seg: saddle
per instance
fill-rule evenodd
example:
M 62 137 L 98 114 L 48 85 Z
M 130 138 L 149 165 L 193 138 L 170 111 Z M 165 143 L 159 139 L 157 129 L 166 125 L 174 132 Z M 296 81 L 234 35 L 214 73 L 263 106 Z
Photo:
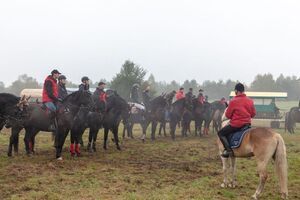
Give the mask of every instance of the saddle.
M 228 141 L 230 145 L 231 149 L 239 148 L 242 142 L 244 137 L 251 129 L 251 125 L 247 125 L 245 126 L 238 131 L 233 133 L 228 136 L 227 137 Z

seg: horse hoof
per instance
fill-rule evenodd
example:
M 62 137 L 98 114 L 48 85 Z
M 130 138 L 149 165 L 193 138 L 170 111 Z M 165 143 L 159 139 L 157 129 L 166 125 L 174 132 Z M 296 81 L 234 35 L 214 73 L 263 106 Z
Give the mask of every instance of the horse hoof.
M 119 147 L 116 148 L 120 151 L 121 151 L 121 148 Z
M 57 158 L 57 161 L 62 161 L 63 159 L 61 156 Z
M 252 194 L 252 199 L 257 200 L 258 200 L 257 195 L 255 193 L 253 196 Z
M 7 153 L 8 158 L 9 157 L 12 157 L 12 153 Z

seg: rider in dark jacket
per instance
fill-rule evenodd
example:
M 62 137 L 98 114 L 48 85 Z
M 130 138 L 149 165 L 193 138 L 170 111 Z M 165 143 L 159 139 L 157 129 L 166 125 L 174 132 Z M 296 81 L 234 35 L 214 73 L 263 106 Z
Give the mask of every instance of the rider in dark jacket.
M 149 110 L 151 96 L 150 98 L 150 86 L 147 86 L 147 87 L 143 92 L 142 94 L 143 102 L 147 110 Z
M 87 76 L 83 76 L 85 77 L 82 77 L 81 82 L 82 82 L 79 86 L 79 91 L 89 91 L 89 78 Z
M 134 84 L 132 87 L 131 92 L 131 96 L 130 94 L 132 102 L 135 103 L 139 103 L 139 96 L 138 92 L 139 86 L 138 84 Z
M 63 100 L 68 94 L 66 87 L 66 77 L 64 75 L 61 75 L 60 77 L 59 75 L 58 82 L 59 80 L 58 85 L 58 98 L 59 100 Z

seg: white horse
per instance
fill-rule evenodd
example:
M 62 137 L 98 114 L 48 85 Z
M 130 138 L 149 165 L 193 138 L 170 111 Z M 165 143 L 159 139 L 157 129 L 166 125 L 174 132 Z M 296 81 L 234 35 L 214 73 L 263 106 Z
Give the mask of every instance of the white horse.
M 267 171 L 267 165 L 270 159 L 273 158 L 275 162 L 275 169 L 279 179 L 281 198 L 286 200 L 288 196 L 287 179 L 287 168 L 286 149 L 284 141 L 280 134 L 277 133 L 269 128 L 251 128 L 245 135 L 241 144 L 237 149 L 233 149 L 234 153 L 234 157 L 225 158 L 221 156 L 223 166 L 224 180 L 220 187 L 230 187 L 235 188 L 237 183 L 236 180 L 236 157 L 243 157 L 245 158 L 255 156 L 257 164 L 257 168 L 259 175 L 259 184 L 252 198 L 257 199 L 262 192 L 266 181 L 268 176 Z M 218 144 L 220 156 L 223 153 L 224 147 L 219 138 L 217 142 Z M 223 114 L 223 122 L 222 127 L 228 124 L 229 121 L 225 119 L 225 117 Z M 231 175 L 231 179 L 227 180 L 229 175 Z

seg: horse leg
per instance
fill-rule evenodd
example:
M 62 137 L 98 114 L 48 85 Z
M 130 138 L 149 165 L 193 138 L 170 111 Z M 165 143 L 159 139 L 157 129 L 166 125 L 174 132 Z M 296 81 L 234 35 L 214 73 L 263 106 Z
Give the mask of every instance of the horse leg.
M 107 150 L 107 142 L 109 129 L 105 127 L 104 130 L 104 142 L 103 146 L 104 150 Z
M 147 129 L 150 123 L 149 121 L 145 121 L 141 123 L 141 124 L 143 131 L 141 138 L 142 141 L 145 142 Z
M 267 155 L 271 153 L 265 152 L 261 152 L 262 154 L 258 157 L 257 158 L 257 163 L 258 167 L 257 168 L 259 175 L 259 180 L 260 178 L 259 184 L 254 195 L 252 195 L 253 200 L 254 199 L 258 199 L 259 195 L 261 194 L 264 188 L 264 186 L 268 176 L 267 171 L 267 166 L 269 159 L 273 156 L 271 155 Z M 273 150 L 272 155 L 274 152 Z
M 31 139 L 32 128 L 25 128 L 25 134 L 24 139 L 26 154 L 28 155 L 32 154 L 31 153 L 32 146 Z
M 230 182 L 229 187 L 235 188 L 237 186 L 236 173 L 236 158 L 234 157 L 230 157 L 231 165 L 230 164 L 231 177 L 232 175 L 231 184 Z
M 129 124 L 131 125 L 127 125 L 129 130 L 128 133 L 128 137 L 131 137 L 129 138 L 134 139 L 133 133 L 133 129 L 134 123 Z
M 113 134 L 115 143 L 118 150 L 122 150 L 121 149 L 119 145 L 118 130 L 118 125 L 116 125 L 113 129 Z
M 64 144 L 69 131 L 69 129 L 67 128 L 58 127 L 56 134 L 55 141 L 56 155 L 56 159 L 58 160 L 62 160 L 62 155 L 61 157 L 62 151 L 62 149 Z
M 20 132 L 22 128 L 19 128 L 13 127 L 12 126 L 10 139 L 8 149 L 7 155 L 10 156 L 8 157 L 12 156 L 12 149 L 14 146 L 14 151 L 17 155 L 18 151 L 19 139 L 19 132 Z
M 71 156 L 75 156 L 75 136 L 76 138 L 74 131 L 74 130 L 71 131 L 70 144 L 70 150 Z
M 167 137 L 166 132 L 166 122 L 165 122 L 162 124 L 163 126 L 164 137 Z
M 96 143 L 98 132 L 98 131 L 97 129 L 94 133 L 93 143 L 92 145 L 92 149 L 95 153 L 96 151 Z
M 162 136 L 161 132 L 163 127 L 162 123 L 160 123 L 158 135 L 161 137 Z
M 155 135 L 157 124 L 157 122 L 156 121 L 152 121 L 152 125 L 151 136 L 151 140 L 154 141 L 155 139 Z
M 224 188 L 228 187 L 228 181 L 227 174 L 228 162 L 228 158 L 223 158 L 225 157 L 219 156 L 221 157 L 223 172 L 224 179 L 223 177 L 223 183 L 221 185 L 222 188 Z M 221 151 L 220 154 L 221 155 Z
M 88 150 L 91 154 L 92 153 L 92 149 L 91 146 L 92 148 L 93 138 L 94 132 L 94 128 L 90 128 L 89 133 L 88 141 L 87 148 L 87 152 Z

